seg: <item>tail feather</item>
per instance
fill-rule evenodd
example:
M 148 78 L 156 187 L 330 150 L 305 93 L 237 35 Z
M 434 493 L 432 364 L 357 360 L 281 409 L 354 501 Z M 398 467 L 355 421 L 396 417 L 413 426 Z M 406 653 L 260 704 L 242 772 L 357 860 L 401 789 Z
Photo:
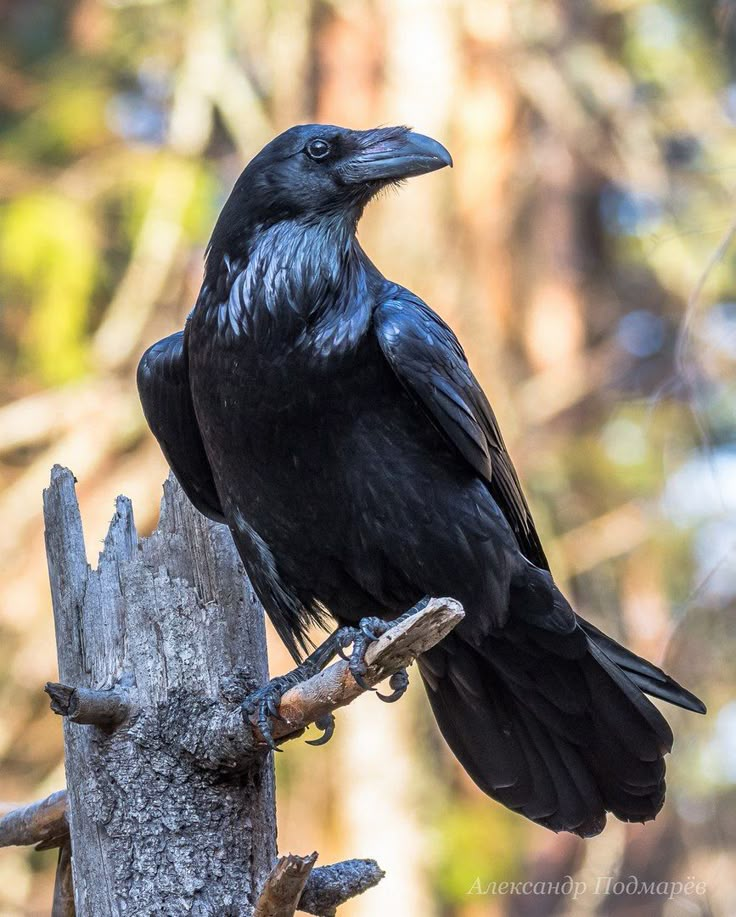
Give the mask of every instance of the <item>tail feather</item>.
M 661 755 L 671 751 L 673 737 L 670 727 L 662 715 L 621 669 L 611 662 L 595 645 L 591 644 L 589 657 L 582 662 L 591 697 L 595 699 L 595 712 L 608 728 L 610 733 L 617 738 L 622 746 L 646 761 L 656 761 Z
M 504 692 L 491 693 L 481 699 L 464 690 L 458 680 L 449 676 L 444 664 L 444 657 L 432 652 L 420 658 L 420 667 L 439 727 L 450 743 L 453 750 L 472 778 L 483 791 L 492 795 L 508 807 L 516 809 L 533 795 L 533 781 L 527 762 L 527 755 L 522 748 L 522 739 L 512 727 L 512 714 L 506 710 Z M 470 656 L 464 668 L 471 673 L 476 667 L 476 656 Z M 453 722 L 457 716 L 462 717 L 463 728 L 453 729 Z M 434 669 L 434 664 L 439 664 L 440 671 Z
M 590 623 L 577 616 L 578 623 L 588 637 L 589 641 L 605 654 L 608 658 L 627 674 L 631 680 L 644 692 L 674 705 L 690 711 L 705 714 L 706 708 L 702 701 L 674 680 L 654 664 L 638 656 L 619 644 Z
M 506 806 L 555 831 L 565 830 L 587 837 L 602 831 L 609 811 L 623 821 L 644 821 L 654 818 L 665 800 L 665 755 L 672 747 L 672 731 L 660 711 L 645 697 L 644 691 L 688 709 L 705 712 L 700 701 L 651 663 L 636 656 L 578 617 L 576 627 L 553 630 L 520 617 L 517 623 L 510 621 L 504 630 L 471 644 L 455 632 L 418 660 L 437 722 L 454 753 L 480 788 Z
M 537 760 L 534 764 L 534 773 L 551 781 L 553 808 L 548 808 L 543 818 L 534 820 L 554 831 L 569 830 L 572 825 L 575 832 L 583 836 L 589 836 L 599 833 L 605 825 L 606 819 L 602 800 L 597 787 L 591 777 L 578 748 L 571 743 L 559 740 L 545 729 L 537 718 L 527 710 L 523 710 L 520 716 L 529 740 L 529 748 L 537 751 Z M 533 810 L 528 807 L 522 813 L 531 819 Z

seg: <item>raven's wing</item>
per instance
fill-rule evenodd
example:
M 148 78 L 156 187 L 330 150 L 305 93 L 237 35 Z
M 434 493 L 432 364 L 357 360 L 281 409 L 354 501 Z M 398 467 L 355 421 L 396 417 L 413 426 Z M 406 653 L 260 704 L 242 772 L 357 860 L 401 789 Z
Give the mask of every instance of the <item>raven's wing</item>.
M 377 307 L 374 318 L 376 334 L 382 351 L 403 386 L 428 414 L 434 424 L 478 474 L 487 481 L 492 495 L 515 533 L 522 553 L 536 566 L 548 569 L 548 563 L 537 534 L 531 514 L 490 404 L 470 369 L 461 346 L 452 331 L 427 305 L 407 291 L 402 291 Z
M 225 522 L 222 509 L 196 418 L 190 390 L 185 332 L 180 331 L 157 342 L 146 351 L 140 361 L 137 372 L 137 384 L 145 417 L 171 469 L 192 503 L 201 513 L 218 522 Z

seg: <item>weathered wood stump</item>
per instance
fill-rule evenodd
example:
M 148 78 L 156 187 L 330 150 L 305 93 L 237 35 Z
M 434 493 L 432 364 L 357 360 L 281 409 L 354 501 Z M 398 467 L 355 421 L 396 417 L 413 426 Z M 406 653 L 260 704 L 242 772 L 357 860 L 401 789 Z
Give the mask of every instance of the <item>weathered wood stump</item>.
M 69 814 L 73 851 L 72 870 L 79 917 L 129 914 L 249 914 L 276 857 L 273 757 L 262 753 L 246 767 L 214 768 L 192 753 L 192 716 L 206 710 L 214 699 L 236 701 L 268 678 L 263 613 L 247 580 L 228 530 L 198 515 L 173 480 L 166 481 L 158 529 L 148 538 L 138 539 L 129 500 L 120 497 L 96 570 L 88 566 L 72 473 L 56 467 L 44 499 L 47 547 L 56 629 L 61 686 L 50 689 L 61 714 L 71 712 L 64 723 Z

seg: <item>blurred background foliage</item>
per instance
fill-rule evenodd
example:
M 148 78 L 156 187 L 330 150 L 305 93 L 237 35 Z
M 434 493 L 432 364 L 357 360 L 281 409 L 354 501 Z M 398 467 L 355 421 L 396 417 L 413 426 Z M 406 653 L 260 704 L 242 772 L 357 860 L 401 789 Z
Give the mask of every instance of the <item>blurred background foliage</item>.
M 390 710 L 368 697 L 341 714 L 334 742 L 319 751 L 295 743 L 278 759 L 281 848 L 333 858 L 374 855 L 390 875 L 346 915 L 736 914 L 736 626 L 736 260 L 736 3 L 732 0 L 298 0 L 0 0 L 0 143 L 0 799 L 9 804 L 37 797 L 64 784 L 60 723 L 50 712 L 40 686 L 55 675 L 55 652 L 42 537 L 41 492 L 54 461 L 76 473 L 91 557 L 102 539 L 118 491 L 133 497 L 140 530 L 154 527 L 165 465 L 143 422 L 134 388 L 135 361 L 150 342 L 180 327 L 199 290 L 203 251 L 218 210 L 244 163 L 275 133 L 299 121 L 325 121 L 357 127 L 406 122 L 446 143 L 455 157 L 455 170 L 415 181 L 372 206 L 361 225 L 361 241 L 386 274 L 416 290 L 454 325 L 500 417 L 559 580 L 581 613 L 656 660 L 709 702 L 707 719 L 672 711 L 676 740 L 667 806 L 656 823 L 641 827 L 613 823 L 593 842 L 551 835 L 496 806 L 470 785 L 439 740 L 416 682 L 405 702 Z M 0 914 L 48 914 L 54 856 L 25 850 L 0 851 Z M 696 879 L 707 891 L 667 898 L 593 894 L 596 877 L 634 875 L 645 881 Z M 582 898 L 467 894 L 494 881 L 560 879 L 568 874 L 590 886 Z M 271 669 L 286 670 L 286 653 L 271 640 Z

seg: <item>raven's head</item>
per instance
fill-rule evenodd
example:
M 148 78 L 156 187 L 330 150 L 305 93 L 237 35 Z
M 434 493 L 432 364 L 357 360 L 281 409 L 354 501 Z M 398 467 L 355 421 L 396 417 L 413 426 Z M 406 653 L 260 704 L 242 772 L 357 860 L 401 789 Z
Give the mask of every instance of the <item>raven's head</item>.
M 294 127 L 279 135 L 261 150 L 247 166 L 239 178 L 218 222 L 212 242 L 215 247 L 223 236 L 244 238 L 257 227 L 297 218 L 318 220 L 327 217 L 342 216 L 356 223 L 366 203 L 374 194 L 389 184 L 452 165 L 451 156 L 443 146 L 434 140 L 403 127 L 391 127 L 357 131 L 331 125 L 309 124 Z

